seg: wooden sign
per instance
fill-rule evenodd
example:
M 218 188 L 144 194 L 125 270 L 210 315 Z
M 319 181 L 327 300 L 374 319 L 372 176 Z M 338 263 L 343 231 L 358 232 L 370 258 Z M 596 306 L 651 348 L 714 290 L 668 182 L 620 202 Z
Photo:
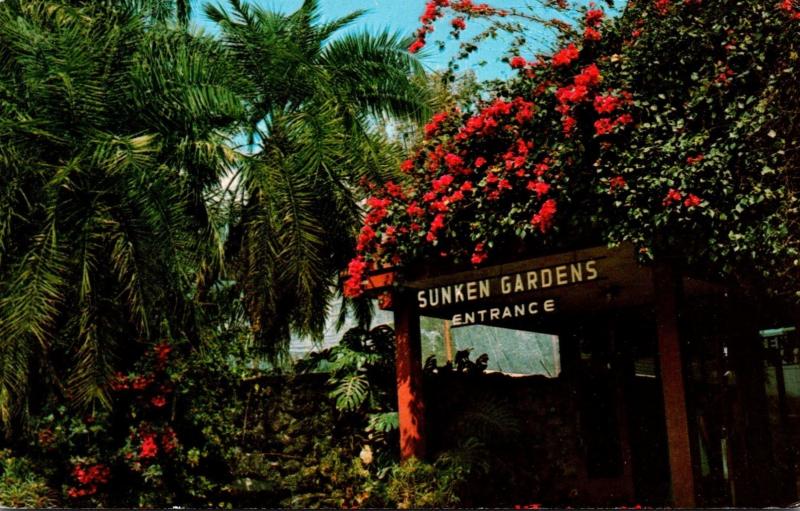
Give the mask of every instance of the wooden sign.
M 412 290 L 420 314 L 449 319 L 454 327 L 484 323 L 491 323 L 536 318 L 570 310 L 587 310 L 605 308 L 609 301 L 620 297 L 634 301 L 652 293 L 652 281 L 647 270 L 636 262 L 632 247 L 626 245 L 613 249 L 601 247 L 526 260 L 468 271 L 407 281 L 402 285 Z

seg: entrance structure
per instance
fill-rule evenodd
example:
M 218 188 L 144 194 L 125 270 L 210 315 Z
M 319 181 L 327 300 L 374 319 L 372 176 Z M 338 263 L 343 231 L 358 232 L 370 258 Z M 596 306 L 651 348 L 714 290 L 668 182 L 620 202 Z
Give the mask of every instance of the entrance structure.
M 650 267 L 638 264 L 633 246 L 624 245 L 616 248 L 597 247 L 532 258 L 523 258 L 479 269 L 426 266 L 373 273 L 368 280 L 371 293 L 382 296 L 382 307 L 394 310 L 397 341 L 397 383 L 402 457 L 426 457 L 427 431 L 420 340 L 420 316 L 446 319 L 455 328 L 478 324 L 559 335 L 564 353 L 578 353 L 577 326 L 592 323 L 583 335 L 607 354 L 601 358 L 624 405 L 614 411 L 623 468 L 614 481 L 585 479 L 583 489 L 603 503 L 603 492 L 617 484 L 633 498 L 665 475 L 653 469 L 653 442 L 665 442 L 669 484 L 666 504 L 684 508 L 700 505 L 747 505 L 790 502 L 796 497 L 794 464 L 788 444 L 785 452 L 772 452 L 780 428 L 771 427 L 767 406 L 760 329 L 785 323 L 792 311 L 759 311 L 755 305 L 744 303 L 734 288 L 692 277 L 664 260 Z M 658 386 L 635 379 L 635 352 L 650 344 L 656 361 Z M 573 375 L 581 371 L 577 356 L 564 356 L 566 366 L 575 360 Z M 659 399 L 664 407 L 639 417 Z M 776 458 L 789 459 L 779 471 Z M 654 433 L 646 424 L 656 424 Z

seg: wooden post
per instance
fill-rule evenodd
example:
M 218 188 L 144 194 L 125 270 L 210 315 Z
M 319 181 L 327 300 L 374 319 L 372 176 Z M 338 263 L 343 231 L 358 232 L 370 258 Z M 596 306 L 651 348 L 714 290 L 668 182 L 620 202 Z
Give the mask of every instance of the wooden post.
M 672 506 L 677 507 L 695 507 L 695 496 L 690 437 L 684 383 L 683 365 L 681 354 L 678 315 L 678 299 L 680 291 L 680 280 L 670 265 L 658 264 L 653 268 L 658 345 L 661 378 L 664 400 L 672 495 Z
M 422 368 L 419 313 L 412 295 L 401 291 L 394 296 L 395 308 L 394 317 L 396 340 L 396 372 L 401 458 L 405 460 L 412 457 L 423 458 L 426 450 L 424 404 L 422 389 Z
M 452 338 L 450 321 L 445 319 L 443 329 L 444 345 L 447 361 L 448 362 L 453 363 L 454 359 L 454 354 Z

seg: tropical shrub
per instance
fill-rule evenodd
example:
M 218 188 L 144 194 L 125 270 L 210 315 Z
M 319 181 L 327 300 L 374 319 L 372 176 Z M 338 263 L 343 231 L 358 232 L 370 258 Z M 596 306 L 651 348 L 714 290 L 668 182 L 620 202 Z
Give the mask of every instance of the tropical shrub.
M 131 365 L 127 372 L 118 372 L 112 385 L 113 410 L 99 409 L 83 414 L 75 413 L 63 399 L 52 396 L 38 415 L 31 418 L 32 433 L 26 438 L 19 438 L 12 446 L 51 488 L 49 495 L 62 505 L 146 507 L 180 505 L 219 506 L 229 503 L 226 487 L 233 479 L 228 463 L 239 455 L 242 445 L 235 440 L 243 434 L 238 427 L 245 405 L 239 394 L 240 381 L 250 371 L 239 362 L 246 359 L 240 350 L 241 343 L 221 343 L 194 350 L 185 339 L 154 342 L 141 358 Z

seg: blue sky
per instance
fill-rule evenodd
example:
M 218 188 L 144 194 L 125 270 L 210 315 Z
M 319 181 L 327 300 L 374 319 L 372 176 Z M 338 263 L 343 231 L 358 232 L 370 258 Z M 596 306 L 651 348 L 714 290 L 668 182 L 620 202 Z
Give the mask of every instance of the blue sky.
M 386 28 L 408 34 L 413 33 L 419 25 L 419 18 L 424 9 L 425 0 L 319 0 L 323 18 L 337 18 L 358 9 L 365 9 L 369 12 L 349 29 L 356 30 Z M 466 65 L 474 70 L 480 79 L 504 78 L 508 76 L 510 71 L 507 64 L 499 61 L 507 45 L 505 41 L 499 40 L 483 44 L 479 55 L 469 61 Z M 458 47 L 458 42 L 449 40 L 449 26 L 445 23 L 439 22 L 431 40 L 443 40 L 447 42 L 445 51 L 440 53 L 434 45 L 429 45 L 423 62 L 431 69 L 440 69 L 446 67 L 447 63 Z M 249 0 L 253 3 L 269 8 L 289 12 L 299 7 L 303 0 Z M 490 5 L 507 8 L 512 7 L 524 8 L 526 0 L 493 0 Z M 195 19 L 201 25 L 213 30 L 205 19 L 200 7 L 206 0 L 197 0 L 195 10 Z M 538 52 L 547 48 L 547 36 L 540 33 L 546 39 L 535 48 Z M 469 26 L 464 36 L 468 37 L 479 30 L 474 26 Z M 486 60 L 485 65 L 480 65 L 481 60 Z M 537 29 L 532 26 L 532 32 Z

